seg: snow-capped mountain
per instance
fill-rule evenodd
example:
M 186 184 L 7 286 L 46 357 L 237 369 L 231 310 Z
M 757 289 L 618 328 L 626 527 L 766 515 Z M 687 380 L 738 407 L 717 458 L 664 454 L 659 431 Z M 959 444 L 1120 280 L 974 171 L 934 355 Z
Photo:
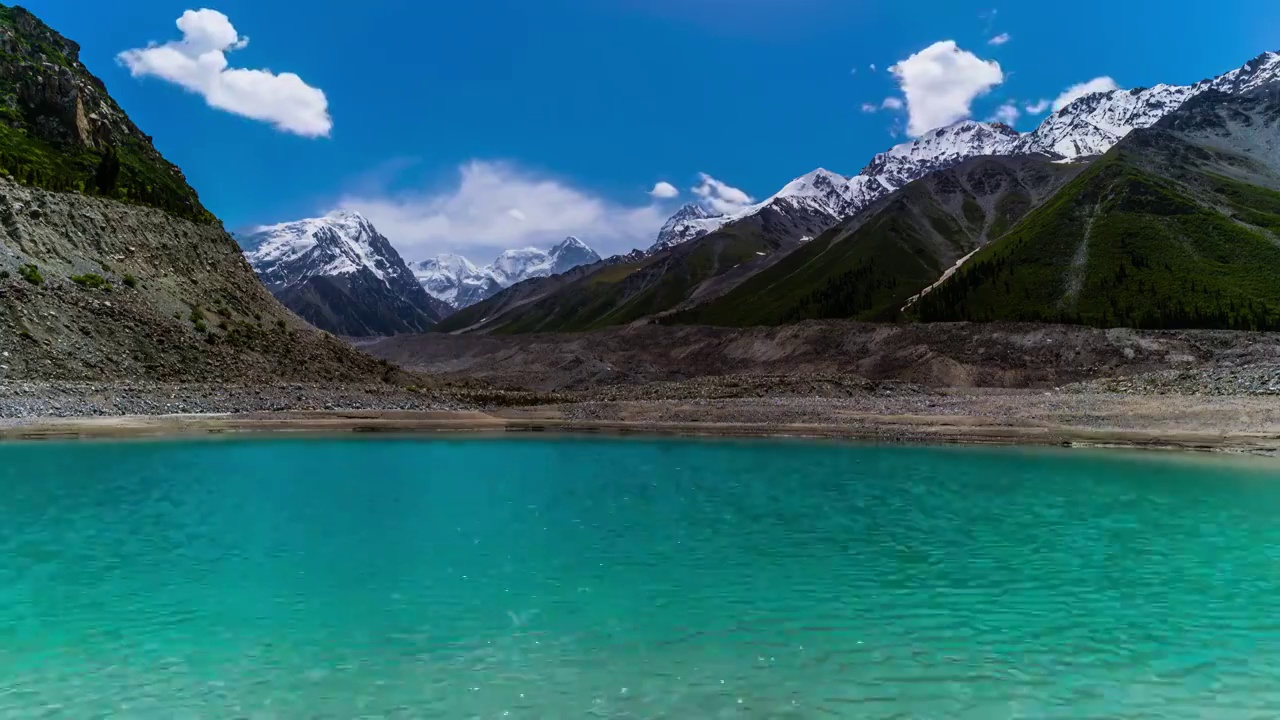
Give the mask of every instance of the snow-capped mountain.
M 685 205 L 667 221 L 649 252 L 652 253 L 713 232 L 730 223 L 756 214 L 767 208 L 772 208 L 792 220 L 803 223 L 832 224 L 857 212 L 902 186 L 931 172 L 949 167 L 976 155 L 1011 154 L 1022 135 L 1004 124 L 963 121 L 953 125 L 932 131 L 921 137 L 876 155 L 862 172 L 851 178 L 820 168 L 793 180 L 768 199 L 731 214 L 716 216 L 695 202 Z
M 655 243 L 650 247 L 649 252 L 654 252 L 695 239 L 722 227 L 725 223 L 722 216 L 716 215 L 698 203 L 692 202 L 683 205 L 670 217 L 660 230 Z
M 561 274 L 575 267 L 600 262 L 600 256 L 578 238 L 570 236 L 547 251 L 536 248 L 505 250 L 489 265 L 480 269 L 460 255 L 443 255 L 414 264 L 414 271 L 418 281 L 428 294 L 457 310 L 481 301 L 510 286 L 531 278 Z
M 1210 89 L 1231 94 L 1242 94 L 1280 79 L 1280 53 L 1268 52 L 1258 56 L 1241 67 L 1219 76 L 1188 86 L 1166 85 L 1090 94 L 1080 98 L 1049 117 L 1034 131 L 1025 136 L 1015 151 L 1023 153 L 1041 153 L 1065 159 L 1072 159 L 1104 153 L 1132 130 L 1149 127 L 1190 99 Z
M 500 291 L 502 286 L 493 274 L 476 266 L 464 257 L 456 254 L 443 254 L 433 258 L 413 264 L 413 271 L 419 283 L 428 294 L 455 309 L 459 309 L 480 301 Z
M 256 228 L 236 236 L 250 264 L 266 286 L 280 301 L 316 326 L 336 334 L 371 335 L 424 331 L 448 313 L 445 306 L 428 295 L 390 242 L 361 214 L 349 211 L 334 211 L 324 216 Z
M 1003 124 L 965 120 L 933 131 L 876 155 L 858 174 L 849 179 L 820 169 L 792 181 L 769 199 L 729 215 L 717 215 L 694 203 L 683 206 L 665 223 L 649 253 L 653 253 L 716 231 L 727 224 L 772 208 L 791 218 L 828 219 L 829 225 L 857 213 L 872 203 L 911 182 L 975 156 L 992 155 L 1043 154 L 1059 160 L 1069 161 L 1104 153 L 1133 129 L 1149 127 L 1194 96 L 1211 89 L 1237 95 L 1280 80 L 1280 53 L 1268 52 L 1225 74 L 1188 86 L 1158 85 L 1154 87 L 1096 93 L 1084 96 L 1047 117 L 1037 129 L 1024 135 Z

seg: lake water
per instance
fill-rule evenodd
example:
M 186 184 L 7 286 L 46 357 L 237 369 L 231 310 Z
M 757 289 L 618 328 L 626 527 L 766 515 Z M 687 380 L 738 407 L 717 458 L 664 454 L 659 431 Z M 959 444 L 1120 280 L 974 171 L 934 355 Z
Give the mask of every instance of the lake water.
M 1280 477 L 1276 464 L 1137 454 L 752 442 L 583 440 L 277 440 L 0 445 L 0 718 L 894 718 L 1251 718 L 1280 716 Z

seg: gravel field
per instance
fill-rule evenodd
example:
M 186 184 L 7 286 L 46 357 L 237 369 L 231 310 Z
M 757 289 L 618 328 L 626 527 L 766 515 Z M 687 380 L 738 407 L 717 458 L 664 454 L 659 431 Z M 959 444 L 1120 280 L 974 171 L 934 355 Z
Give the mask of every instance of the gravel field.
M 240 413 L 294 410 L 454 410 L 463 408 L 464 402 L 434 394 L 414 392 L 390 385 L 340 386 L 296 383 L 246 387 L 233 385 L 195 384 L 39 382 L 0 382 L 0 419 L 23 419 L 27 418 L 226 413 Z

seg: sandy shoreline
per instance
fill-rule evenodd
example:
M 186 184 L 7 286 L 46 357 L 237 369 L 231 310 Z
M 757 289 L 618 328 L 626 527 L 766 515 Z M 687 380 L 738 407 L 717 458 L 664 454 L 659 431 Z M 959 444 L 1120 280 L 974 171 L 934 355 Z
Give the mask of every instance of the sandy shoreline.
M 534 408 L 523 411 L 320 411 L 65 418 L 0 421 L 0 441 L 188 437 L 240 434 L 331 434 L 354 433 L 425 434 L 481 434 L 532 433 L 726 437 L 787 437 L 836 439 L 901 443 L 1012 445 L 1073 447 L 1113 447 L 1240 453 L 1280 456 L 1280 429 L 1220 431 L 1178 428 L 1143 429 L 1090 427 L 1078 424 L 1043 422 L 1014 425 L 998 419 L 963 415 L 845 414 L 840 422 L 683 422 L 642 419 L 587 419 L 566 417 L 556 408 Z

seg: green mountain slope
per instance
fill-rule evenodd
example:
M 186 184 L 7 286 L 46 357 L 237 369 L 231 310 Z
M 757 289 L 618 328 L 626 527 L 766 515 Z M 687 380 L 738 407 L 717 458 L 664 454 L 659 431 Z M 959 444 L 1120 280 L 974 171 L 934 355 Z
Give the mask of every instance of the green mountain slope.
M 79 60 L 79 46 L 55 32 L 24 8 L 0 6 L 0 171 L 22 184 L 60 192 L 80 192 L 155 207 L 185 218 L 206 223 L 217 222 L 203 206 L 181 172 L 161 156 L 148 137 L 134 125 L 107 92 L 101 80 L 91 74 Z
M 1104 327 L 1280 329 L 1280 158 L 1273 148 L 1280 147 L 1280 88 L 1244 96 L 1227 96 L 1213 92 L 1197 98 L 1149 130 L 1134 132 L 1001 239 L 986 247 L 911 309 L 920 321 L 1021 320 L 1078 323 Z
M 1081 166 L 1058 164 L 1036 157 L 979 157 L 923 178 L 833 228 L 711 302 L 674 314 L 668 322 L 725 325 L 772 325 L 820 318 L 893 319 L 910 298 L 940 278 L 947 269 L 992 238 L 1002 234 L 1032 207 L 1078 172 Z

